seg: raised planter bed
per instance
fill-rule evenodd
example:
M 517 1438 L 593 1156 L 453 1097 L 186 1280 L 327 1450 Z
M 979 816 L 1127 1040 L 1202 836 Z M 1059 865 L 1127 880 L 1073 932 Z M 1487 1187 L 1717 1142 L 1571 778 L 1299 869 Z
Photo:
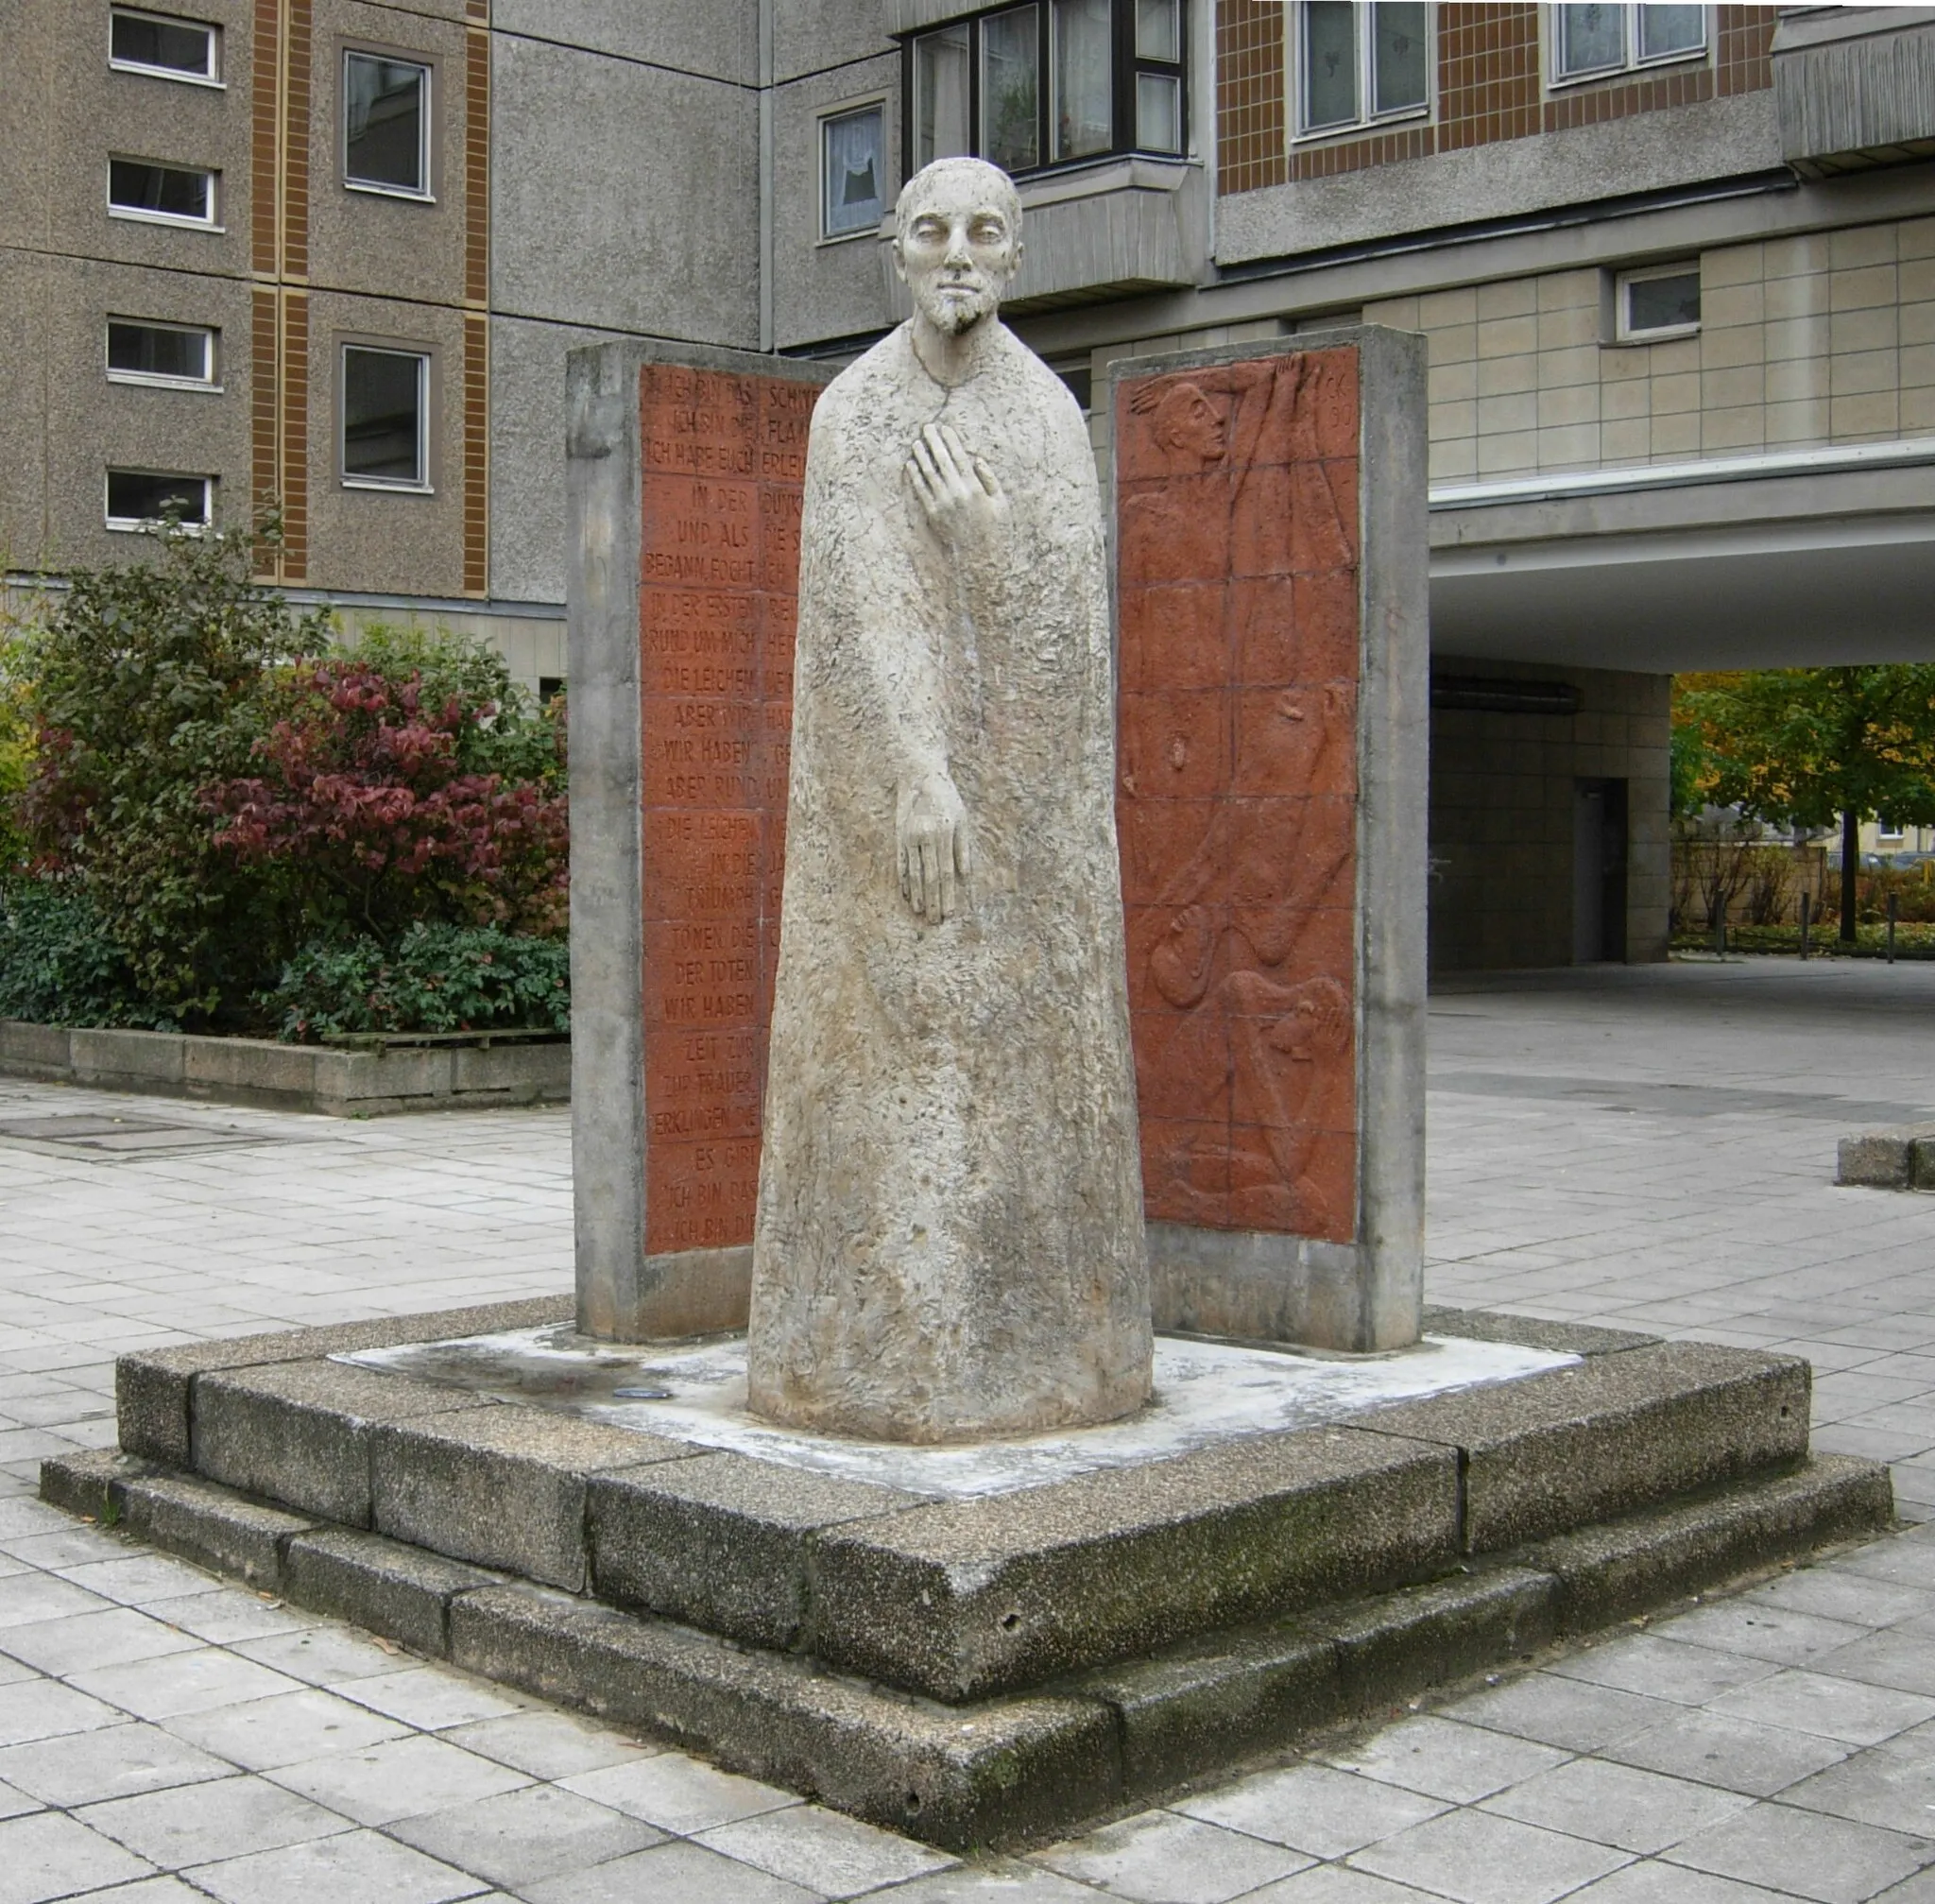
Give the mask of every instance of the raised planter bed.
M 312 1047 L 260 1039 L 129 1030 L 72 1029 L 0 1020 L 0 1073 L 125 1091 L 349 1117 L 569 1101 L 571 1087 L 571 1049 L 568 1036 L 509 1031 L 424 1036 Z

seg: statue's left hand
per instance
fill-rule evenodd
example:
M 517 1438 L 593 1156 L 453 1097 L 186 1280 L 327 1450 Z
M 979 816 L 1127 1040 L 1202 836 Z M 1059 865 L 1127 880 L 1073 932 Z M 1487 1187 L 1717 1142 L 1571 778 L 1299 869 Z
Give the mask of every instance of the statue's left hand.
M 1009 504 L 991 468 L 983 458 L 969 454 L 951 425 L 930 423 L 923 427 L 905 470 L 931 523 L 953 551 L 964 556 L 978 557 L 993 553 L 1005 539 Z

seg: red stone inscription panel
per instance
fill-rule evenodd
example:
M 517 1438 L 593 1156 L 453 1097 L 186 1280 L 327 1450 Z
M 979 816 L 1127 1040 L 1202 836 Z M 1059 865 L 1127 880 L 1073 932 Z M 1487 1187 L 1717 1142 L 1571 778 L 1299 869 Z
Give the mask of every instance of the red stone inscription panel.
M 642 370 L 642 523 L 640 587 L 644 1033 L 648 1255 L 752 1242 L 766 1036 L 777 952 L 791 719 L 793 649 L 801 500 L 809 420 L 817 385 L 653 364 Z
M 1352 1242 L 1357 1228 L 1356 1003 L 1359 378 L 1354 347 L 1199 367 L 1118 384 L 1116 415 L 1120 654 L 1118 800 L 1147 1209 L 1151 1220 Z

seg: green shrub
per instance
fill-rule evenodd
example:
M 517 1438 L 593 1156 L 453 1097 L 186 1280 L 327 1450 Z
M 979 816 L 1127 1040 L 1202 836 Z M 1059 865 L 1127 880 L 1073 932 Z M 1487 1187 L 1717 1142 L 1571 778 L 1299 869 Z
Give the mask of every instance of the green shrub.
M 56 1025 L 96 1027 L 128 1026 L 163 1030 L 180 1029 L 172 1016 L 141 998 L 131 969 L 87 894 L 64 881 L 22 879 L 0 885 L 0 1017 Z
M 305 948 L 287 966 L 280 985 L 261 999 L 280 1019 L 280 1037 L 292 1041 L 316 1041 L 332 1035 L 530 1029 L 570 1031 L 569 951 L 566 942 L 508 933 L 500 928 L 420 924 L 411 927 L 391 950 L 370 937 L 322 941 Z

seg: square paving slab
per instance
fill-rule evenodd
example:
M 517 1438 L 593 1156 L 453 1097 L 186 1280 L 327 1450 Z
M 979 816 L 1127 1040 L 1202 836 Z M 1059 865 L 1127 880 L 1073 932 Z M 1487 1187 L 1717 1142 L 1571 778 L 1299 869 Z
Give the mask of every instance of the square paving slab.
M 688 1347 L 627 1347 L 590 1341 L 564 1326 L 351 1352 L 334 1360 L 474 1389 L 483 1396 L 551 1408 L 608 1424 L 912 1493 L 967 1498 L 1009 1493 L 1105 1469 L 1161 1461 L 1250 1435 L 1322 1426 L 1372 1408 L 1507 1381 L 1575 1364 L 1577 1355 L 1505 1343 L 1428 1335 L 1416 1348 L 1384 1356 L 1344 1359 L 1166 1337 L 1156 1340 L 1156 1397 L 1138 1415 L 1110 1425 L 958 1447 L 921 1448 L 791 1432 L 762 1422 L 745 1410 L 745 1337 L 716 1338 Z

